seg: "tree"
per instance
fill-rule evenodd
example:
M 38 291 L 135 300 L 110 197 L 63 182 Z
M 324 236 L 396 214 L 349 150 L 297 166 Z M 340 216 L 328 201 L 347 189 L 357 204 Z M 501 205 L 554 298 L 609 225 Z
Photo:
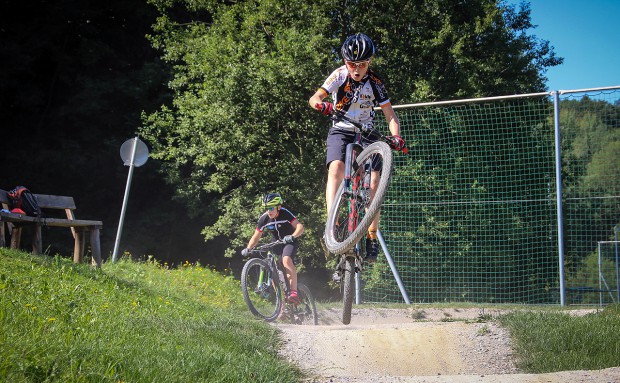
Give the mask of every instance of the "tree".
M 207 217 L 211 223 L 203 232 L 207 240 L 224 236 L 230 239 L 233 247 L 244 245 L 250 235 L 259 212 L 256 208 L 259 195 L 276 190 L 282 193 L 288 205 L 301 214 L 309 238 L 317 237 L 323 211 L 320 195 L 324 128 L 317 127 L 318 116 L 308 109 L 306 100 L 323 75 L 317 71 L 317 67 L 327 67 L 328 56 L 317 52 L 329 52 L 329 43 L 320 36 L 321 18 L 316 6 L 266 1 L 262 2 L 243 2 L 224 6 L 202 3 L 203 18 L 199 20 L 176 20 L 171 17 L 172 11 L 160 17 L 153 40 L 156 47 L 165 48 L 164 59 L 175 65 L 175 76 L 170 86 L 176 95 L 173 104 L 145 118 L 142 133 L 153 145 L 153 156 L 163 161 L 163 170 L 169 181 L 177 186 L 177 195 L 185 200 L 195 214 Z M 315 254 L 318 242 L 306 241 Z M 167 5 L 155 2 L 160 7 Z
M 482 96 L 542 90 L 544 81 L 543 73 L 546 68 L 561 63 L 547 43 L 525 33 L 531 26 L 527 4 L 517 9 L 489 0 L 463 2 L 438 0 L 395 1 L 379 3 L 367 0 L 332 2 L 294 3 L 284 0 L 262 0 L 221 3 L 211 1 L 151 0 L 161 14 L 154 29 L 153 44 L 174 69 L 170 86 L 175 100 L 155 113 L 144 115 L 141 132 L 153 147 L 153 156 L 162 162 L 162 172 L 177 189 L 177 194 L 196 214 L 208 217 L 209 223 L 203 232 L 207 241 L 223 237 L 230 241 L 229 256 L 246 242 L 259 211 L 256 203 L 261 193 L 278 189 L 299 213 L 308 228 L 305 256 L 317 254 L 324 220 L 324 140 L 327 122 L 307 106 L 307 99 L 339 63 L 339 47 L 345 36 L 361 30 L 375 39 L 378 49 L 375 65 L 391 85 L 393 102 L 430 101 L 434 99 Z
M 407 103 L 503 95 L 544 91 L 547 68 L 561 64 L 563 59 L 556 56 L 549 42 L 528 34 L 528 30 L 534 28 L 531 22 L 529 3 L 524 2 L 518 7 L 494 0 L 459 1 L 451 0 L 377 2 L 372 0 L 341 1 L 342 8 L 347 10 L 338 20 L 336 35 L 341 39 L 351 31 L 364 31 L 372 37 L 377 45 L 379 58 L 376 63 L 384 76 L 391 81 L 392 99 L 398 103 Z

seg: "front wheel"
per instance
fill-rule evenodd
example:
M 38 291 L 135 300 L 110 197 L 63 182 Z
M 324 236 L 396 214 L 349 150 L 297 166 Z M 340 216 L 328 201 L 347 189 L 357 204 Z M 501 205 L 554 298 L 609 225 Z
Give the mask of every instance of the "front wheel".
M 345 190 L 345 180 L 341 183 L 328 214 L 325 230 L 325 245 L 332 254 L 341 254 L 353 248 L 365 233 L 378 213 L 386 195 L 391 176 L 393 157 L 392 149 L 386 143 L 379 141 L 369 145 L 357 156 L 351 172 L 351 181 Z M 365 165 L 369 163 L 380 164 L 380 178 L 374 196 L 370 197 L 370 190 L 363 185 L 366 173 Z
M 276 320 L 282 307 L 282 296 L 281 287 L 269 264 L 264 260 L 257 258 L 253 258 L 246 262 L 241 274 L 241 286 L 244 299 L 250 310 L 253 314 L 267 321 L 272 321 Z
M 346 256 L 343 266 L 342 273 L 342 284 L 343 302 L 342 323 L 346 325 L 350 324 L 351 318 L 352 308 L 354 293 L 355 280 L 356 266 L 355 257 L 351 256 Z

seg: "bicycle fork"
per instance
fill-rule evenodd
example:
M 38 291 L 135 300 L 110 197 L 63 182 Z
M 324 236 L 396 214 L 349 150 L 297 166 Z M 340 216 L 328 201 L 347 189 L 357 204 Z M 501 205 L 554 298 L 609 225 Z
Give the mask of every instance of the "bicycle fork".
M 362 259 L 360 253 L 359 246 L 355 246 L 354 249 L 340 255 L 339 262 L 336 267 L 335 271 L 332 277 L 333 281 L 340 284 L 343 273 L 346 267 L 346 260 L 351 257 L 355 258 L 354 267 L 354 271 L 356 274 L 361 272 L 362 268 Z
M 267 269 L 261 268 L 259 275 L 258 282 L 257 280 L 257 285 L 254 291 L 259 294 L 263 296 L 263 298 L 267 298 L 272 294 L 269 290 L 271 286 L 272 280 L 272 276 L 265 270 Z

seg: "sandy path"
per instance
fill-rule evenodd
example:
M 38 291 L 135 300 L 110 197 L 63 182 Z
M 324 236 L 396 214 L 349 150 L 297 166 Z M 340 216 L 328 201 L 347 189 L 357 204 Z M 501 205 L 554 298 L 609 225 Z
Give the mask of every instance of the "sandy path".
M 546 383 L 583 382 L 620 383 L 620 367 L 596 371 L 571 371 L 536 375 L 519 373 L 516 367 L 508 333 L 491 321 L 482 321 L 478 319 L 495 315 L 500 311 L 483 311 L 475 309 L 460 310 L 452 309 L 397 310 L 385 309 L 354 309 L 351 325 L 346 326 L 339 323 L 339 310 L 321 311 L 321 322 L 319 326 L 297 326 L 285 324 L 275 324 L 282 332 L 283 343 L 281 354 L 311 374 L 310 382 L 379 383 L 395 382 L 412 383 L 486 383 L 491 382 L 524 383 L 542 382 Z

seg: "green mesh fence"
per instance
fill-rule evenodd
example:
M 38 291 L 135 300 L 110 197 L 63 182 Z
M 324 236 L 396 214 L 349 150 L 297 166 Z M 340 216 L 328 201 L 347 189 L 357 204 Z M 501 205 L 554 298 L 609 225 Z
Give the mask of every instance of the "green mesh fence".
M 620 90 L 610 91 L 570 94 L 562 98 L 560 115 L 562 131 L 563 205 L 564 225 L 566 304 L 589 304 L 610 303 L 610 296 L 617 297 L 616 277 L 612 278 L 618 266 L 609 253 L 616 247 L 612 245 L 602 246 L 603 260 L 602 271 L 609 286 L 599 286 L 601 279 L 599 275 L 597 242 L 602 241 L 613 241 L 618 234 L 620 219 Z
M 459 103 L 397 107 L 402 135 L 412 148 L 409 157 L 396 153 L 396 165 L 390 190 L 382 208 L 380 228 L 411 303 L 442 302 L 466 302 L 560 304 L 560 286 L 553 98 L 545 95 Z M 613 238 L 613 225 L 619 222 L 620 189 L 618 179 L 620 110 L 617 106 L 620 90 L 605 93 L 573 95 L 574 99 L 561 100 L 564 226 L 566 303 L 574 302 L 572 295 L 579 296 L 579 303 L 588 303 L 585 296 L 592 295 L 592 303 L 598 303 L 599 296 L 586 290 L 586 286 L 598 289 L 598 269 L 591 270 L 590 258 L 596 255 L 597 241 Z M 373 302 L 402 302 L 403 298 L 388 263 L 383 259 L 363 273 L 363 300 Z M 589 279 L 579 280 L 581 274 L 587 274 Z M 592 135 L 588 141 L 582 135 Z M 597 286 L 590 286 L 590 278 Z

